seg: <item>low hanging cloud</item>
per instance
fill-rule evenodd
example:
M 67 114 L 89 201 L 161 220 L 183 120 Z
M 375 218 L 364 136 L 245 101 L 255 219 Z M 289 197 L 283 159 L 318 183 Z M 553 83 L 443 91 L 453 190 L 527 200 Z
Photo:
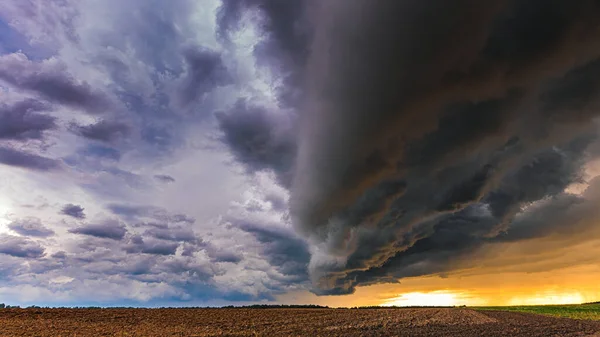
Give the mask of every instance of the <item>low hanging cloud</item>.
M 307 95 L 291 197 L 291 210 L 296 228 L 318 248 L 311 258 L 310 272 L 318 294 L 351 294 L 357 285 L 391 281 L 415 274 L 394 262 L 413 259 L 412 251 L 427 248 L 432 257 L 448 244 L 468 250 L 468 239 L 494 237 L 507 230 L 524 205 L 561 193 L 568 185 L 582 181 L 583 165 L 589 158 L 586 148 L 596 139 L 596 82 L 590 74 L 600 53 L 596 23 L 591 13 L 599 13 L 600 7 L 591 1 L 578 2 L 496 1 L 483 3 L 472 1 L 421 3 L 406 1 L 382 1 L 368 5 L 356 2 L 335 2 L 322 7 L 307 70 Z M 491 209 L 492 218 L 480 218 L 473 209 Z M 423 257 L 422 264 L 436 262 Z M 469 226 L 456 225 L 456 221 L 466 222 Z

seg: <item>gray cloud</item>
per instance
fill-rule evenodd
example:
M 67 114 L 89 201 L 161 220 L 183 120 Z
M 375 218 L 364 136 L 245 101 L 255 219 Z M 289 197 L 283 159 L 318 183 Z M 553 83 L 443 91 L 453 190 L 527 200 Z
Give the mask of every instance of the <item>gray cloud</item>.
M 307 280 L 307 270 L 310 257 L 307 244 L 303 240 L 288 232 L 282 229 L 272 228 L 266 228 L 258 224 L 246 222 L 242 222 L 235 225 L 240 229 L 251 234 L 261 243 L 263 256 L 281 273 L 285 275 L 289 278 L 286 282 L 295 283 L 300 283 Z
M 125 247 L 125 251 L 129 253 L 140 253 L 156 255 L 174 255 L 179 245 L 179 243 L 160 240 L 145 240 L 140 236 L 135 236 L 131 238 L 131 239 L 129 244 Z
M 78 205 L 70 204 L 65 204 L 61 210 L 61 214 L 67 215 L 74 218 L 79 219 L 85 219 L 86 217 L 85 213 L 84 212 L 84 208 Z
M 178 91 L 178 98 L 182 106 L 187 106 L 195 101 L 200 101 L 214 88 L 232 83 L 232 79 L 223 63 L 220 53 L 204 48 L 187 48 L 183 53 L 187 69 L 180 80 Z
M 55 118 L 38 112 L 48 110 L 48 106 L 37 100 L 27 99 L 10 105 L 0 104 L 0 139 L 9 140 L 15 140 L 42 139 L 45 131 L 52 130 L 57 127 Z
M 277 74 L 283 83 L 276 87 L 279 102 L 284 106 L 296 106 L 301 103 L 303 95 L 302 83 L 304 76 L 303 71 L 309 55 L 309 47 L 313 32 L 313 24 L 310 20 L 310 1 L 301 0 L 290 2 L 283 2 L 275 0 L 251 0 L 247 1 L 229 0 L 223 0 L 217 14 L 218 29 L 217 33 L 225 42 L 230 42 L 231 33 L 240 30 L 244 13 L 251 12 L 258 12 L 257 23 L 261 31 L 261 42 L 253 49 L 259 65 L 268 67 Z
M 45 252 L 45 249 L 37 243 L 33 241 L 26 238 L 3 234 L 0 237 L 0 254 L 4 254 L 16 257 L 25 258 L 39 258 L 43 256 Z
M 46 237 L 51 236 L 56 233 L 42 224 L 40 219 L 31 217 L 18 220 L 11 222 L 8 226 L 9 229 L 19 234 L 24 236 L 37 237 Z
M 199 240 L 194 232 L 190 228 L 174 227 L 155 227 L 149 229 L 144 232 L 145 235 L 159 239 L 168 241 L 185 242 L 198 242 Z
M 0 80 L 5 82 L 19 89 L 39 94 L 50 101 L 75 107 L 80 108 L 92 113 L 102 113 L 111 108 L 111 103 L 107 96 L 93 89 L 88 83 L 78 81 L 70 76 L 62 66 L 51 60 L 38 63 L 30 60 L 23 54 L 17 53 L 0 56 Z
M 59 169 L 61 166 L 60 161 L 25 152 L 12 148 L 4 147 L 0 147 L 0 164 L 40 171 L 50 171 Z
M 228 112 L 218 112 L 216 116 L 223 135 L 222 142 L 227 145 L 237 160 L 251 171 L 271 170 L 278 174 L 279 179 L 285 186 L 289 185 L 295 152 L 296 145 L 289 117 L 270 112 L 260 106 L 256 106 L 244 99 L 239 99 Z
M 113 121 L 101 120 L 93 124 L 83 126 L 81 125 L 72 124 L 70 128 L 73 132 L 87 139 L 109 143 L 126 137 L 130 132 L 130 127 L 124 123 Z
M 123 216 L 132 220 L 140 218 L 148 218 L 168 223 L 183 223 L 192 224 L 196 220 L 184 214 L 173 214 L 162 208 L 154 206 L 142 205 L 118 204 L 110 204 L 106 206 L 110 211 L 117 215 Z
M 87 224 L 80 227 L 74 228 L 69 230 L 70 233 L 90 236 L 100 238 L 104 238 L 116 240 L 122 240 L 127 232 L 124 224 L 114 220 L 109 220 L 102 223 L 92 224 Z
M 161 182 L 166 183 L 172 183 L 176 181 L 174 177 L 167 175 L 161 174 L 159 175 L 154 175 L 154 178 Z

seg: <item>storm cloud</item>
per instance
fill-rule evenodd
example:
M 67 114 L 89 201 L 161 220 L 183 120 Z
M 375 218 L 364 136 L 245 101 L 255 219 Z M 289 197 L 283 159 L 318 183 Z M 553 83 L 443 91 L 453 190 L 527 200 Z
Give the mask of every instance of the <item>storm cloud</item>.
M 360 286 L 398 282 L 402 278 L 475 272 L 505 246 L 538 244 L 545 240 L 558 240 L 568 248 L 596 234 L 598 192 L 600 80 L 600 4 L 594 0 L 571 1 L 561 0 L 431 0 L 317 0 L 94 1 L 90 2 L 30 0 L 26 2 L 0 2 L 0 37 L 10 42 L 0 48 L 0 172 L 4 178 L 0 190 L 0 247 L 3 288 L 18 302 L 21 286 L 31 287 L 38 298 L 57 298 L 60 305 L 99 300 L 105 303 L 201 303 L 222 305 L 231 301 L 276 300 L 277 295 L 298 291 L 326 295 L 352 294 Z M 528 272 L 532 266 L 512 258 L 510 268 Z
M 298 153 L 291 193 L 291 212 L 297 229 L 318 248 L 311 260 L 310 271 L 318 293 L 329 294 L 352 293 L 357 285 L 391 281 L 414 274 L 395 261 L 410 259 L 417 250 L 443 251 L 448 244 L 468 250 L 470 237 L 493 237 L 507 230 L 523 206 L 561 192 L 571 184 L 581 182 L 583 165 L 589 158 L 585 148 L 595 139 L 596 87 L 593 72 L 600 53 L 597 24 L 592 13 L 599 14 L 600 8 L 596 2 L 534 1 L 451 2 L 380 1 L 375 3 L 338 1 L 323 5 L 318 11 L 318 22 L 306 72 L 307 96 L 301 122 Z M 482 219 L 470 215 L 473 208 L 489 208 L 494 217 Z M 435 263 L 434 259 L 423 258 L 422 263 Z M 450 225 L 459 220 L 469 225 Z

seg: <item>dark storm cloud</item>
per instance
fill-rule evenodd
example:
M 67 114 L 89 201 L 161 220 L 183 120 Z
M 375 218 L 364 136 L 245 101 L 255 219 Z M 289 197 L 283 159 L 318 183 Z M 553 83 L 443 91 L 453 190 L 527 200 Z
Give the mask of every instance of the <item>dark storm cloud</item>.
M 183 53 L 187 69 L 180 81 L 178 93 L 180 102 L 184 107 L 195 101 L 201 101 L 205 95 L 217 87 L 226 85 L 232 83 L 232 79 L 223 63 L 220 53 L 204 48 L 188 48 Z
M 16 257 L 27 258 L 39 258 L 43 256 L 45 252 L 45 249 L 37 243 L 33 241 L 26 238 L 3 234 L 0 237 L 0 254 L 4 254 Z
M 110 220 L 101 223 L 91 224 L 86 224 L 80 227 L 74 228 L 69 230 L 70 233 L 90 236 L 100 238 L 104 238 L 116 240 L 122 240 L 127 232 L 124 224 L 114 220 Z
M 154 178 L 161 182 L 166 183 L 172 183 L 176 181 L 172 176 L 166 175 L 160 174 L 162 175 L 154 175 Z
M 79 219 L 85 219 L 86 217 L 85 213 L 84 212 L 84 208 L 79 205 L 71 204 L 65 204 L 61 210 L 61 214 L 67 215 L 74 218 Z
M 38 237 L 46 237 L 54 235 L 54 231 L 48 228 L 42 224 L 40 219 L 36 218 L 26 218 L 24 219 L 16 220 L 10 223 L 8 226 L 9 229 L 23 236 Z
M 103 113 L 110 109 L 111 103 L 107 96 L 94 90 L 88 83 L 78 81 L 65 72 L 63 67 L 51 61 L 35 62 L 29 60 L 24 54 L 18 53 L 0 56 L 0 80 L 18 89 L 35 93 L 50 101 L 74 107 L 83 109 L 91 113 Z
M 125 137 L 130 134 L 130 127 L 124 123 L 113 121 L 101 120 L 93 124 L 87 125 L 80 125 L 72 124 L 70 128 L 73 132 L 87 139 L 110 143 Z
M 235 225 L 240 229 L 253 235 L 262 245 L 262 254 L 279 272 L 290 278 L 287 282 L 302 282 L 307 280 L 307 271 L 310 255 L 306 242 L 291 233 L 281 229 L 273 228 L 269 228 L 256 224 L 244 222 Z
M 357 285 L 393 281 L 402 277 L 420 275 L 451 269 L 451 261 L 510 229 L 525 205 L 561 194 L 569 184 L 582 182 L 582 167 L 592 154 L 586 150 L 596 138 L 593 118 L 597 115 L 599 82 L 600 30 L 596 17 L 600 12 L 599 2 L 501 0 L 482 2 L 470 0 L 422 2 L 385 0 L 376 2 L 344 1 L 321 3 L 314 12 L 316 26 L 306 69 L 305 96 L 290 202 L 294 226 L 318 249 L 312 257 L 310 273 L 318 294 L 350 294 Z M 254 163 L 238 153 L 237 159 L 252 168 Z
M 50 109 L 47 105 L 39 101 L 31 99 L 27 99 L 10 105 L 0 104 L 0 139 L 9 140 L 15 140 L 42 139 L 45 131 L 52 130 L 57 127 L 55 118 L 38 112 Z
M 280 181 L 285 185 L 289 185 L 290 178 L 296 146 L 288 117 L 280 116 L 273 112 L 267 111 L 264 107 L 256 106 L 244 99 L 239 99 L 228 112 L 218 112 L 216 116 L 223 135 L 222 142 L 228 146 L 237 161 L 253 172 L 264 170 L 272 170 L 277 173 Z
M 60 161 L 40 156 L 32 153 L 25 152 L 12 148 L 4 147 L 0 147 L 0 164 L 1 164 L 34 170 L 39 171 L 48 171 L 57 170 L 61 167 Z

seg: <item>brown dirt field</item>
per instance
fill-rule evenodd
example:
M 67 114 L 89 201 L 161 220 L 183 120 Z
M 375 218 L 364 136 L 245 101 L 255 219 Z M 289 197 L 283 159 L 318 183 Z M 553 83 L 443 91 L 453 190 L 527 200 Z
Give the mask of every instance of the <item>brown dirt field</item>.
M 600 336 L 600 322 L 549 317 L 530 314 L 496 311 L 479 312 L 468 309 L 450 308 L 408 308 L 404 309 L 4 309 L 0 310 L 0 336 L 47 336 L 58 337 L 75 336 L 79 337 L 90 336 L 545 336 Z

